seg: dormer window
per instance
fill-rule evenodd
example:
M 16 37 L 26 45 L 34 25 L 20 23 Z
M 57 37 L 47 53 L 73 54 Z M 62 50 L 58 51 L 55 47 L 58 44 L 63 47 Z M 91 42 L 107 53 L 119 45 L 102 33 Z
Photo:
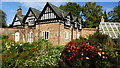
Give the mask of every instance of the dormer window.
M 29 26 L 33 26 L 34 24 L 34 20 L 29 20 L 28 24 Z
M 77 28 L 77 22 L 75 22 L 75 28 Z
M 67 19 L 66 24 L 66 25 L 70 25 L 70 16 L 67 16 L 66 21 Z
M 82 29 L 82 25 L 80 24 L 79 28 Z

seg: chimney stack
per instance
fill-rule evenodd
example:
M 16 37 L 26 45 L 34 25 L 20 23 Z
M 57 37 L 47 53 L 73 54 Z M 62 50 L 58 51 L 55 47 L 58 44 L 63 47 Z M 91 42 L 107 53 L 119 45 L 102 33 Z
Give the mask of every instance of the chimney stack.
M 17 13 L 17 15 L 22 16 L 22 11 L 21 6 L 18 6 Z
M 104 22 L 104 19 L 102 15 L 101 22 Z

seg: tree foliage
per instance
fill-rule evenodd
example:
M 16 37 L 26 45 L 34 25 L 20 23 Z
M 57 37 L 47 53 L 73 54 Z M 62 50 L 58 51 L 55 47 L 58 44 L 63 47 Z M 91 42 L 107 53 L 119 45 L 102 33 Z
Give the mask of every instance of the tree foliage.
M 91 28 L 96 27 L 98 26 L 101 19 L 101 17 L 103 14 L 102 6 L 98 5 L 96 5 L 96 2 L 92 3 L 93 2 L 88 2 L 84 5 L 86 6 L 80 6 L 80 5 L 76 3 L 69 2 L 65 5 L 62 5 L 59 7 L 65 11 L 70 11 L 73 15 L 74 16 L 81 18 L 82 18 L 83 21 L 84 19 L 84 23 L 83 23 L 85 27 L 91 27 L 89 28 L 93 27 Z
M 109 21 L 116 22 L 120 22 L 120 6 L 116 6 L 115 8 L 114 6 L 114 9 L 108 13 L 109 19 Z
M 103 14 L 102 10 L 103 12 L 102 6 L 98 5 L 96 5 L 96 2 L 92 3 L 93 2 L 88 2 L 85 4 L 86 5 L 82 7 L 82 14 L 85 21 L 84 24 L 85 22 L 85 27 L 88 27 L 93 28 L 98 26 L 100 22 L 101 18 L 101 17 Z
M 1 24 L 3 28 L 6 27 L 7 27 L 6 18 L 6 13 L 4 13 L 1 9 L 0 11 L 0 26 Z
M 65 11 L 69 11 L 73 14 L 72 15 L 80 18 L 81 6 L 78 4 L 73 2 L 69 2 L 65 5 L 61 5 L 60 8 L 61 9 Z
M 105 22 L 108 22 L 108 15 L 106 11 L 104 11 L 104 15 L 103 16 L 105 20 Z

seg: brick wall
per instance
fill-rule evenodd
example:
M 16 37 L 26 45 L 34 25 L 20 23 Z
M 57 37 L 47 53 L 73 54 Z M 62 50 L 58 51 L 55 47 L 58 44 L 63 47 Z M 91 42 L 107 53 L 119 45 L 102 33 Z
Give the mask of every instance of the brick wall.
M 51 41 L 51 43 L 56 45 L 57 43 L 58 45 L 58 37 L 59 33 L 58 35 L 59 29 L 59 23 L 51 23 L 47 24 L 43 24 L 38 26 L 38 28 L 35 28 L 40 31 L 39 36 L 40 37 L 42 37 L 42 32 L 44 31 L 48 31 L 49 32 L 49 36 L 48 39 L 50 43 Z
M 15 35 L 15 32 L 19 32 L 20 34 L 20 42 L 28 42 L 28 36 L 29 32 L 32 32 L 33 33 L 32 37 L 33 35 L 33 41 L 37 41 L 38 39 L 38 37 L 42 37 L 42 32 L 44 31 L 48 31 L 49 33 L 49 40 L 48 38 L 49 42 L 50 42 L 55 45 L 59 44 L 64 45 L 68 43 L 70 40 L 71 42 L 71 35 L 72 35 L 71 31 L 72 29 L 71 28 L 67 29 L 64 28 L 64 24 L 60 23 L 51 23 L 47 24 L 37 25 L 36 28 L 30 29 L 29 28 L 23 29 L 8 28 L 0 28 L 1 31 L 2 29 L 2 32 L 0 32 L 0 35 L 8 35 L 10 39 L 14 39 L 13 40 L 15 39 L 14 33 Z M 77 34 L 78 34 L 83 37 L 88 38 L 86 37 L 90 35 L 91 34 L 92 34 L 96 32 L 96 29 L 94 28 L 82 28 L 84 29 L 80 30 L 73 29 L 73 39 L 76 39 L 77 38 Z M 68 39 L 65 39 L 64 35 L 65 37 L 65 32 L 68 32 Z
M 94 34 L 97 30 L 96 28 L 83 28 L 81 34 L 81 36 L 87 38 L 90 34 Z
M 17 30 L 18 32 L 18 29 L 10 28 L 0 28 L 1 32 L 0 30 L 0 36 L 3 35 L 8 35 L 10 37 L 8 38 L 14 40 L 14 34 Z

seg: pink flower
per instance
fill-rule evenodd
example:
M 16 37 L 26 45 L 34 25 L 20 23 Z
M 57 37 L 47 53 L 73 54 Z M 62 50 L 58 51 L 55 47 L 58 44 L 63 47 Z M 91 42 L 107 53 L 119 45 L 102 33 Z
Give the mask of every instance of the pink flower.
M 77 54 L 72 54 L 75 56 Z
M 77 62 L 79 59 L 76 59 Z
M 81 55 L 84 55 L 83 51 Z

